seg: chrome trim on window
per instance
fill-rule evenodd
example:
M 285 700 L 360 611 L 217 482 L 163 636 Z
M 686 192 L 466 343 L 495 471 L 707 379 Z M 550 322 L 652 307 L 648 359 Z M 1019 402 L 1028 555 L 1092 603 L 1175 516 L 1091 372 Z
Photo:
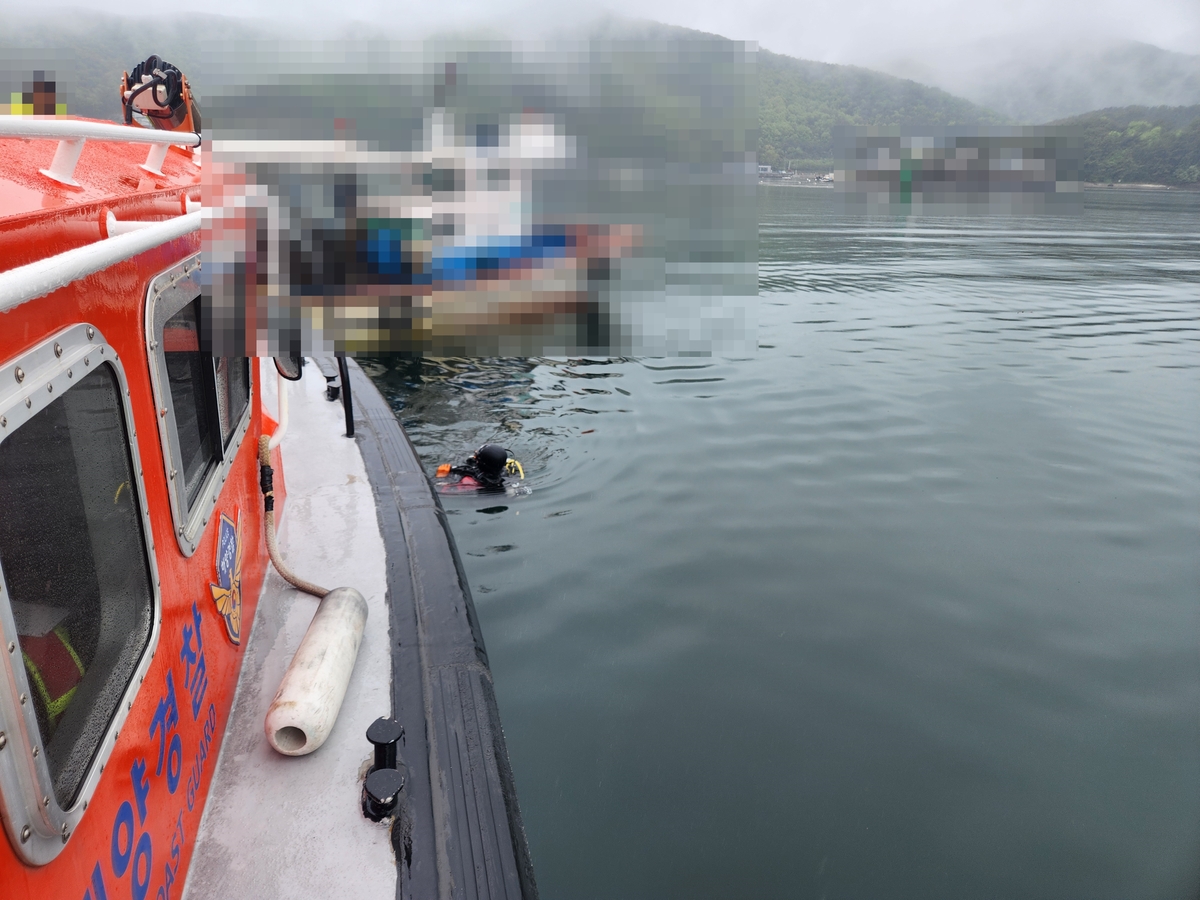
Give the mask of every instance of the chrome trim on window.
M 155 277 L 149 287 L 145 315 L 145 328 L 160 442 L 168 481 L 168 491 L 175 535 L 181 552 L 186 557 L 193 555 L 212 515 L 232 462 L 249 427 L 256 366 L 248 365 L 250 399 L 218 464 L 210 469 L 194 501 L 189 505 L 184 483 L 182 455 L 174 407 L 170 389 L 162 334 L 165 322 L 202 294 L 200 255 L 196 254 Z
M 128 451 L 133 469 L 150 581 L 152 606 L 149 639 L 69 809 L 61 809 L 57 801 L 32 702 L 20 703 L 21 696 L 32 696 L 25 667 L 17 650 L 17 633 L 7 584 L 0 568 L 0 795 L 0 815 L 14 851 L 28 865 L 43 865 L 55 859 L 75 830 L 97 786 L 135 696 L 154 656 L 161 628 L 161 591 L 134 417 L 124 370 L 115 350 L 95 327 L 81 323 L 65 329 L 17 358 L 0 364 L 0 444 L 99 365 L 110 364 L 119 388 Z

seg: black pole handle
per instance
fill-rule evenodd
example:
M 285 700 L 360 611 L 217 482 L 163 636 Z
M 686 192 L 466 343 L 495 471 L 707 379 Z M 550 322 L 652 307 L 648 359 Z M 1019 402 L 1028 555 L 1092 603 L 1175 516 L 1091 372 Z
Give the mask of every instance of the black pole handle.
M 340 378 L 346 428 L 346 437 L 354 437 L 354 425 L 353 406 L 348 366 L 344 352 L 335 353 Z

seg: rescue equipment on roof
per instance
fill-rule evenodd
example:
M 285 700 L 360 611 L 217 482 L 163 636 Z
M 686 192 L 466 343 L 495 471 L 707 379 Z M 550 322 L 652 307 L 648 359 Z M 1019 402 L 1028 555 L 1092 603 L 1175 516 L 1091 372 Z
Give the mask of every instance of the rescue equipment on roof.
M 191 92 L 186 78 L 178 68 L 162 60 L 157 55 L 152 55 L 134 67 L 133 73 L 124 73 L 121 89 L 125 125 L 132 125 L 134 112 L 144 115 L 153 129 L 201 133 L 201 118 L 198 106 Z

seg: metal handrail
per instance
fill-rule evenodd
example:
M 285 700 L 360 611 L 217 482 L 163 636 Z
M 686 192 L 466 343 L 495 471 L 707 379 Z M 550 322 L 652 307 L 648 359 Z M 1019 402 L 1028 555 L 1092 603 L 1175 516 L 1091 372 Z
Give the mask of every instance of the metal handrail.
M 50 167 L 39 170 L 41 174 L 57 182 L 72 187 L 80 186 L 73 176 L 85 142 L 89 139 L 113 142 L 150 144 L 151 148 L 146 161 L 140 167 L 153 174 L 162 176 L 161 168 L 170 145 L 200 145 L 200 135 L 193 132 L 167 132 L 109 123 L 80 120 L 17 116 L 8 115 L 0 117 L 0 137 L 41 138 L 58 139 L 59 143 Z
M 173 240 L 200 229 L 202 212 L 198 210 L 165 221 L 152 223 L 138 230 L 112 237 L 4 272 L 0 272 L 0 314 L 25 302 L 44 296 L 73 282 Z
M 0 137 L 43 138 L 62 140 L 94 140 L 133 143 L 200 146 L 201 136 L 194 132 L 170 132 L 117 124 L 82 120 L 14 115 L 0 115 Z

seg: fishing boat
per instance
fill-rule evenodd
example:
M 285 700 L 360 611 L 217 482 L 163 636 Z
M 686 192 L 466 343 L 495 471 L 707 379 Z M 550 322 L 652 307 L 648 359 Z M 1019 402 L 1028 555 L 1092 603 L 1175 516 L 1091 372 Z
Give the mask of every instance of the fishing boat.
M 123 97 L 156 127 L 36 115 L 0 116 L 0 736 L 0 895 L 9 898 L 411 897 L 415 898 L 536 897 L 537 892 L 478 617 L 444 512 L 417 455 L 382 396 L 352 360 L 213 355 L 203 297 L 212 277 L 201 254 L 201 123 L 184 78 L 148 61 L 123 85 Z
M 542 221 L 534 213 L 534 180 L 541 172 L 574 166 L 575 146 L 550 117 L 528 110 L 487 127 L 469 127 L 441 107 L 429 113 L 417 150 L 391 150 L 354 140 L 217 139 L 210 143 L 213 172 L 209 214 L 224 238 L 214 242 L 209 256 L 219 274 L 216 292 L 240 319 L 238 307 L 259 305 L 261 318 L 288 322 L 290 330 L 311 335 L 315 344 L 332 344 L 370 351 L 381 347 L 435 356 L 538 355 L 606 345 L 594 322 L 602 315 L 596 289 L 610 280 L 615 261 L 636 253 L 643 235 L 634 225 L 567 220 Z M 267 249 L 261 256 L 245 250 L 259 245 Z M 303 255 L 283 249 L 304 245 Z

